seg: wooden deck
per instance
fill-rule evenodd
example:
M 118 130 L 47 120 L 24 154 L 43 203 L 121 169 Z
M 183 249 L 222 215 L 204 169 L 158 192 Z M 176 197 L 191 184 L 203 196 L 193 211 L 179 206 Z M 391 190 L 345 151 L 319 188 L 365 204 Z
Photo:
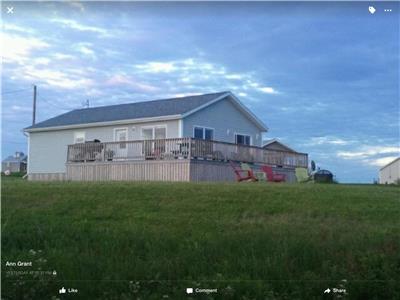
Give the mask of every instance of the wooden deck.
M 201 140 L 192 138 L 179 138 L 175 139 L 147 140 L 98 143 L 91 142 L 69 145 L 67 155 L 66 174 L 29 174 L 29 180 L 61 180 L 84 181 L 206 181 L 235 181 L 235 175 L 228 161 L 244 162 L 249 163 L 256 169 L 265 164 L 272 166 L 278 173 L 285 173 L 289 182 L 294 181 L 294 173 L 295 167 L 307 167 L 308 161 L 307 154 L 263 149 L 259 147 L 234 144 L 216 141 Z
M 65 179 L 73 181 L 140 181 L 195 182 L 235 182 L 235 176 L 231 166 L 228 162 L 205 160 L 184 159 L 172 161 L 130 161 L 108 162 L 78 163 L 68 163 Z M 274 167 L 273 169 L 277 172 L 285 174 L 288 182 L 295 182 L 295 176 L 294 168 L 280 168 Z M 254 170 L 258 168 L 258 165 L 253 165 Z
M 308 154 L 264 149 L 260 147 L 241 145 L 217 141 L 196 139 L 192 138 L 177 138 L 172 139 L 144 140 L 100 143 L 90 142 L 68 145 L 67 163 L 119 162 L 120 161 L 149 161 L 153 160 L 172 161 L 183 159 L 205 160 L 226 162 L 227 161 L 235 161 L 266 164 L 274 166 L 291 167 L 308 167 Z
M 108 162 L 80 163 L 67 163 L 66 178 L 67 180 L 78 181 L 190 181 L 189 160 L 163 161 L 155 161 L 124 161 Z

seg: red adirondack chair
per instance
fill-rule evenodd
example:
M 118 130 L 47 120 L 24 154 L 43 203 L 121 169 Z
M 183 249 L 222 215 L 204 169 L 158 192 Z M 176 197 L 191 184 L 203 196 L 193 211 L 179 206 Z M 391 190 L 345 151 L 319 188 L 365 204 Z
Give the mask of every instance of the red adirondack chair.
M 286 178 L 285 175 L 286 174 L 281 174 L 275 173 L 273 172 L 272 167 L 264 165 L 264 166 L 261 167 L 261 170 L 266 173 L 268 181 L 273 182 L 284 182 Z
M 258 181 L 252 170 L 243 170 L 240 166 L 236 165 L 231 161 L 230 160 L 230 164 L 233 169 L 236 176 L 236 178 L 238 182 L 250 180 L 251 181 Z

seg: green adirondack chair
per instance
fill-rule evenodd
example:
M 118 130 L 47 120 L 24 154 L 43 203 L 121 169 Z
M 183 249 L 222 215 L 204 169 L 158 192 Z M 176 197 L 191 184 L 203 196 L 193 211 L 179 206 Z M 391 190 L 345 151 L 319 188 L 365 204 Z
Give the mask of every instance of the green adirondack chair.
M 312 179 L 308 172 L 306 168 L 296 168 L 295 170 L 295 174 L 298 182 L 302 183 L 303 182 L 307 182 L 311 180 Z
M 244 170 L 248 171 L 252 171 L 254 175 L 258 180 L 259 181 L 267 181 L 266 174 L 264 172 L 260 171 L 256 171 L 251 168 L 249 164 L 245 163 L 241 163 L 241 169 Z

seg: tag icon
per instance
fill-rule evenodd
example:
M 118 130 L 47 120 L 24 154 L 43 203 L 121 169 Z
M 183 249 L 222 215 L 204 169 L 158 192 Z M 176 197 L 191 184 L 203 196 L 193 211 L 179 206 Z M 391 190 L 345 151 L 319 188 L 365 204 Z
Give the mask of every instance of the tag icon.
M 369 8 L 368 9 L 371 14 L 373 14 L 377 11 L 376 10 L 373 6 L 369 6 Z

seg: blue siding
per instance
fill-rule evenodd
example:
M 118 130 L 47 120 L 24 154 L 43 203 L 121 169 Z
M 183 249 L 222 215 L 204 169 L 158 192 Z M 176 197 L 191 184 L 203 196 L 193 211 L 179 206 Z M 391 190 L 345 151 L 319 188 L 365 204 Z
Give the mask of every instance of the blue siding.
M 199 111 L 183 119 L 183 136 L 188 136 L 193 137 L 193 126 L 202 126 L 214 129 L 214 140 L 223 141 L 233 143 L 235 142 L 235 133 L 251 135 L 251 145 L 261 146 L 262 137 L 261 136 L 262 133 L 260 129 L 227 98 L 226 98 Z

